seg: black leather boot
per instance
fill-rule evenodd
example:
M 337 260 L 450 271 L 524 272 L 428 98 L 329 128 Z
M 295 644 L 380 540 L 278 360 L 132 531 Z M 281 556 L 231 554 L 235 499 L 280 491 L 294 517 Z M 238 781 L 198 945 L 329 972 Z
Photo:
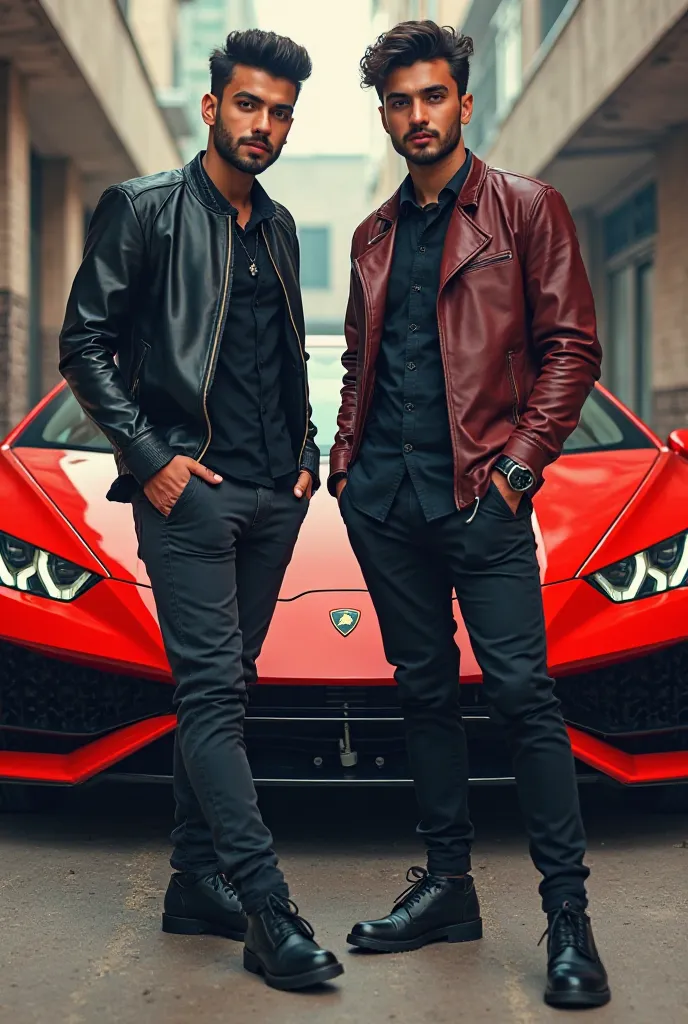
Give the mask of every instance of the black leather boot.
M 221 873 L 213 873 L 203 877 L 180 873 L 172 874 L 165 897 L 162 930 L 169 933 L 192 935 L 209 934 L 222 936 L 242 942 L 247 926 L 247 920 L 234 888 Z
M 347 938 L 350 944 L 359 948 L 381 952 L 394 952 L 416 950 L 429 943 L 440 940 L 455 942 L 476 940 L 482 938 L 482 926 L 479 903 L 472 877 L 453 879 L 431 875 L 424 868 L 412 867 L 407 874 L 407 880 L 413 884 L 398 897 L 390 914 L 385 918 L 356 924 Z
M 314 931 L 310 924 L 298 915 L 298 909 L 292 901 L 273 893 L 269 896 L 265 907 L 257 913 L 249 915 L 244 950 L 244 968 L 255 974 L 262 975 L 269 986 L 282 990 L 298 990 L 316 986 L 333 979 L 344 973 L 344 969 L 333 954 L 320 948 L 314 940 Z
M 548 962 L 548 980 L 544 998 L 546 1003 L 552 1006 L 564 1008 L 589 1008 L 605 1005 L 611 998 L 607 975 L 595 946 L 590 919 L 584 911 L 566 902 L 561 907 L 548 915 L 548 927 L 540 942 L 547 936 Z

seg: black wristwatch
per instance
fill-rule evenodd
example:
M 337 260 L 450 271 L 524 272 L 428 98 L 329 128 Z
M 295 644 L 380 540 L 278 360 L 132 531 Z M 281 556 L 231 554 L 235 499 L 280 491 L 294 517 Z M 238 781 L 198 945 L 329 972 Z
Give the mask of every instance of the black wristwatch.
M 507 456 L 502 456 L 495 462 L 495 468 L 505 476 L 511 489 L 517 492 L 524 492 L 530 489 L 533 485 L 535 481 L 533 473 L 526 467 L 521 465 L 514 460 Z

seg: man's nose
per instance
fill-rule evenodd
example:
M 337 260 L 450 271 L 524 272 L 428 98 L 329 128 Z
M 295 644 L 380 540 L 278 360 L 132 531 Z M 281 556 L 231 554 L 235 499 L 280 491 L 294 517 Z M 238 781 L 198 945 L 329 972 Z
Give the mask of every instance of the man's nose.
M 256 134 L 261 134 L 267 136 L 271 134 L 271 123 L 269 111 L 266 109 L 258 112 L 252 126 L 253 132 Z
M 422 101 L 418 100 L 414 102 L 414 103 L 411 109 L 410 120 L 413 125 L 426 125 L 428 121 L 427 109 Z

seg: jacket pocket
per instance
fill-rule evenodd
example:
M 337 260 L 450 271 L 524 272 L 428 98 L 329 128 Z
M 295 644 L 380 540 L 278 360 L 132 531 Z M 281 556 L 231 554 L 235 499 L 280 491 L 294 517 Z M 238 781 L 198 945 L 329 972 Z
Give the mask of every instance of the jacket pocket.
M 132 397 L 136 397 L 137 393 L 138 393 L 143 365 L 150 348 L 149 344 L 142 340 L 142 351 L 136 367 L 132 382 L 131 391 Z
M 464 274 L 470 273 L 491 266 L 513 260 L 513 252 L 510 250 L 503 251 L 478 260 L 472 263 L 464 270 Z
M 514 424 L 518 424 L 520 417 L 520 399 L 514 371 L 513 362 L 514 351 L 510 349 L 507 355 L 507 372 L 512 398 L 512 417 Z

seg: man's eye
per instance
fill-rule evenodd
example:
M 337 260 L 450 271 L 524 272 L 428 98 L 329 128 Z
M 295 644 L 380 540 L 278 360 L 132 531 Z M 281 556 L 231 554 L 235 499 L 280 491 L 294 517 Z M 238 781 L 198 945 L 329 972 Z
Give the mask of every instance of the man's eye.
M 252 102 L 247 100 L 243 100 L 242 102 L 241 100 L 240 106 L 245 109 L 251 109 L 253 108 L 253 104 Z
M 395 100 L 397 101 L 393 101 L 392 106 L 394 109 L 398 109 L 406 105 L 406 101 L 404 100 Z
M 430 96 L 430 100 L 436 102 L 440 101 L 444 98 L 442 94 L 433 94 Z

